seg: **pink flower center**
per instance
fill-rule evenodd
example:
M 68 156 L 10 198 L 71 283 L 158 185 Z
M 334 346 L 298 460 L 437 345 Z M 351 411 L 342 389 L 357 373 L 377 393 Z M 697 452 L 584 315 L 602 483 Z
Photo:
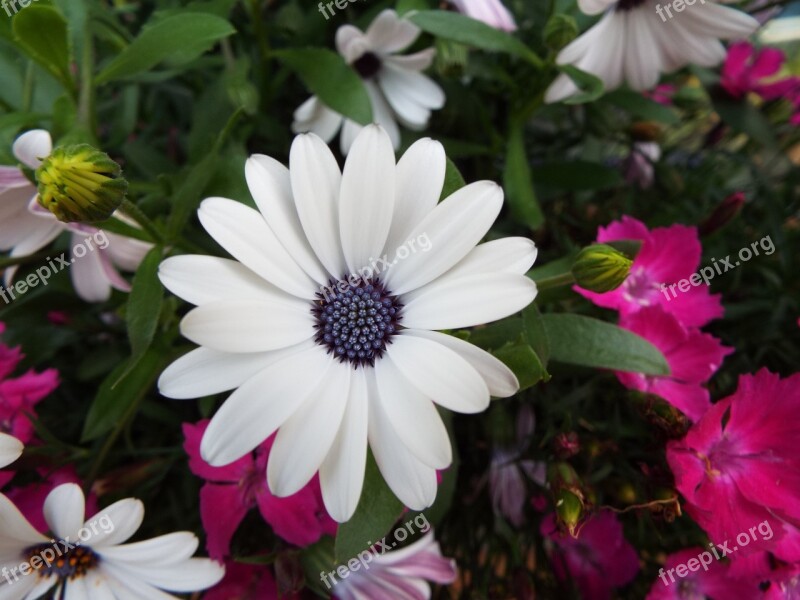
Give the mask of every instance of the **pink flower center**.
M 632 270 L 623 285 L 623 296 L 627 301 L 637 303 L 643 306 L 649 306 L 657 303 L 657 298 L 660 293 L 660 284 L 652 280 L 645 268 L 640 266 Z

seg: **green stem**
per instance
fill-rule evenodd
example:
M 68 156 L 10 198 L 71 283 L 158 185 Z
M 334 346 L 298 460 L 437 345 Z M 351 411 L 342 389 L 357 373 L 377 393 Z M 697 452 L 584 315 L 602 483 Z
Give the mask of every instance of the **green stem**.
M 35 66 L 33 61 L 29 61 L 26 68 L 22 100 L 22 106 L 23 112 L 30 112 L 32 104 L 35 80 Z
M 571 272 L 561 274 L 536 281 L 539 292 L 550 289 L 561 287 L 571 286 L 576 282 Z
M 136 205 L 127 198 L 125 198 L 120 206 L 120 210 L 125 214 L 135 220 L 150 237 L 158 244 L 163 244 L 163 236 L 153 221 Z
M 94 84 L 93 80 L 94 62 L 94 57 L 93 40 L 90 28 L 87 23 L 85 30 L 82 57 L 80 89 L 78 111 L 78 121 L 90 134 L 94 139 Z
M 0 269 L 4 269 L 8 267 L 13 266 L 36 262 L 42 259 L 47 259 L 51 253 L 46 251 L 42 251 L 37 253 L 23 256 L 0 258 Z

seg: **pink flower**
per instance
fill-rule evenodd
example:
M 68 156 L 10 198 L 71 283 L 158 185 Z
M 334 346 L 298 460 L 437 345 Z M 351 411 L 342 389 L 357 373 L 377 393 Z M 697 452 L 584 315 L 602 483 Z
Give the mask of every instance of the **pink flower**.
M 677 90 L 675 86 L 671 84 L 660 84 L 650 91 L 643 91 L 642 94 L 646 97 L 660 104 L 667 106 L 673 105 L 673 97 Z
M 738 98 L 752 92 L 768 100 L 785 97 L 798 86 L 799 79 L 792 77 L 777 80 L 773 77 L 779 72 L 786 58 L 782 51 L 774 48 L 766 48 L 756 51 L 754 47 L 747 42 L 739 42 L 730 46 L 725 62 L 722 69 L 721 86 L 731 95 Z M 771 77 L 773 81 L 767 82 Z
M 325 574 L 323 580 L 331 590 L 332 595 L 340 600 L 390 599 L 401 598 L 407 600 L 426 600 L 432 596 L 428 580 L 440 584 L 449 584 L 455 581 L 457 573 L 455 562 L 442 556 L 440 546 L 435 540 L 431 531 L 422 538 L 409 546 L 383 554 L 375 554 L 368 568 L 351 571 L 345 579 L 334 578 L 335 574 Z
M 754 577 L 745 578 L 737 577 L 728 563 L 716 561 L 708 548 L 695 547 L 682 550 L 668 556 L 664 566 L 660 571 L 645 600 L 693 600 L 697 598 L 709 598 L 729 600 L 752 600 L 758 597 L 758 578 Z M 683 578 L 674 570 L 682 565 L 686 566 L 680 570 L 685 574 Z M 702 565 L 697 556 L 706 553 L 703 557 Z
M 614 514 L 609 511 L 602 511 L 587 520 L 579 532 L 577 539 L 558 531 L 553 514 L 548 515 L 543 521 L 540 530 L 542 535 L 554 542 L 551 552 L 551 562 L 557 578 L 563 582 L 572 581 L 581 590 L 584 600 L 605 600 L 611 598 L 613 589 L 627 584 L 635 578 L 639 570 L 638 556 L 634 548 L 624 537 L 622 527 Z
M 225 565 L 225 576 L 223 580 L 204 594 L 203 600 L 279 600 L 277 586 L 271 571 L 269 567 L 244 564 L 228 561 Z M 280 600 L 293 600 L 295 596 L 281 595 Z
M 613 222 L 605 228 L 601 227 L 598 232 L 597 241 L 603 243 L 620 240 L 642 240 L 642 246 L 632 265 L 629 275 L 624 284 L 615 290 L 605 293 L 597 293 L 575 287 L 576 291 L 599 306 L 619 310 L 622 315 L 632 314 L 648 306 L 660 306 L 668 313 L 673 314 L 684 326 L 699 327 L 724 314 L 719 295 L 711 295 L 706 285 L 690 286 L 686 292 L 678 292 L 674 298 L 668 290 L 662 293 L 662 284 L 670 285 L 691 277 L 699 268 L 701 257 L 701 247 L 696 228 L 677 224 L 669 227 L 656 228 L 651 231 L 639 220 L 624 215 L 622 220 Z
M 299 492 L 286 498 L 279 498 L 271 494 L 266 483 L 265 472 L 274 435 L 262 444 L 256 451 L 224 467 L 212 467 L 201 458 L 200 443 L 209 421 L 205 420 L 193 425 L 184 423 L 183 428 L 185 439 L 184 448 L 189 456 L 189 467 L 193 473 L 207 481 L 200 493 L 200 509 L 202 522 L 208 537 L 207 548 L 210 556 L 216 560 L 221 560 L 229 554 L 230 544 L 233 535 L 248 511 L 257 506 L 262 516 L 278 536 L 290 543 L 300 546 L 306 546 L 316 542 L 323 534 L 336 534 L 336 525 L 324 509 L 317 476 Z
M 616 372 L 617 378 L 625 387 L 660 396 L 684 413 L 692 421 L 699 420 L 711 406 L 709 392 L 703 386 L 719 368 L 725 356 L 733 352 L 733 348 L 724 347 L 718 339 L 697 329 L 684 327 L 674 316 L 665 312 L 659 307 L 647 307 L 636 313 L 623 317 L 620 322 L 620 326 L 641 336 L 658 348 L 665 357 L 671 372 L 669 376 L 657 376 L 626 372 Z
M 516 30 L 517 26 L 513 16 L 503 4 L 500 0 L 451 0 L 460 12 L 476 20 L 481 21 L 494 28 L 510 32 Z
M 689 431 L 683 440 L 670 442 L 667 449 L 667 458 L 675 477 L 676 487 L 685 498 L 687 512 L 706 531 L 713 542 L 739 547 L 737 558 L 744 549 L 772 551 L 778 555 L 793 552 L 795 548 L 778 543 L 792 532 L 784 527 L 787 523 L 795 527 L 800 523 L 800 457 L 797 451 L 797 433 L 800 429 L 800 373 L 784 379 L 762 368 L 757 374 L 740 377 L 738 390 L 731 396 L 713 405 Z M 751 528 L 757 528 L 756 535 L 750 536 Z

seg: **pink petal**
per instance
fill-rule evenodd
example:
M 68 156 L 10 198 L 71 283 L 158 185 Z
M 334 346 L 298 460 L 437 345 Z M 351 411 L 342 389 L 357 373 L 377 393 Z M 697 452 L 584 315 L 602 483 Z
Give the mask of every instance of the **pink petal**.
M 197 476 L 212 482 L 225 482 L 238 483 L 244 475 L 253 469 L 255 463 L 252 455 L 247 455 L 232 463 L 223 467 L 213 467 L 203 460 L 200 453 L 200 444 L 204 433 L 208 426 L 210 420 L 206 419 L 194 424 L 184 423 L 182 427 L 185 440 L 183 447 L 189 457 L 189 469 Z
M 243 504 L 240 490 L 238 485 L 205 483 L 200 492 L 200 510 L 202 523 L 207 536 L 206 547 L 211 558 L 220 561 L 229 554 L 231 540 L 241 522 L 250 508 Z

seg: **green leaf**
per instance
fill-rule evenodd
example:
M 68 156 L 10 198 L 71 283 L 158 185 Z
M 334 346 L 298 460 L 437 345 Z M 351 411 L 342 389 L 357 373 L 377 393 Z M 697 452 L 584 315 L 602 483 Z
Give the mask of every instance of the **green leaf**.
M 94 440 L 112 429 L 131 412 L 135 410 L 141 400 L 149 390 L 164 366 L 164 358 L 161 353 L 152 348 L 145 353 L 134 367 L 123 377 L 124 372 L 129 369 L 129 360 L 122 364 L 112 371 L 101 384 L 87 415 L 82 436 L 82 442 Z
M 336 112 L 362 125 L 370 124 L 373 119 L 371 101 L 362 80 L 353 69 L 349 67 L 340 55 L 330 50 L 321 48 L 300 48 L 275 51 L 274 56 L 283 62 L 297 74 L 308 89 L 314 94 L 327 106 Z
M 513 219 L 531 229 L 537 229 L 544 224 L 544 216 L 539 205 L 534 189 L 529 164 L 524 145 L 523 130 L 521 126 L 512 126 L 509 136 L 504 177 L 504 184 Z
M 50 6 L 42 5 L 33 5 L 22 10 L 13 18 L 12 27 L 13 34 L 17 47 L 38 63 L 55 77 L 69 90 L 75 91 L 75 83 L 70 72 L 69 67 L 71 60 L 67 22 L 58 10 Z
M 551 186 L 560 189 L 572 191 L 604 189 L 618 185 L 622 182 L 621 176 L 617 170 L 597 163 L 579 160 L 568 162 L 554 162 L 537 165 L 532 167 L 533 177 L 537 184 Z
M 584 316 L 568 314 L 550 314 L 541 316 L 550 344 L 551 360 L 564 363 L 596 368 L 624 371 L 654 375 L 669 375 L 670 368 L 661 352 L 647 340 L 631 332 L 609 323 Z
M 580 92 L 563 100 L 564 104 L 574 105 L 592 102 L 602 96 L 604 92 L 604 84 L 599 78 L 591 74 L 581 70 L 571 65 L 559 65 L 559 69 L 564 73 L 569 76 L 579 89 Z
M 367 462 L 364 486 L 358 506 L 352 518 L 338 527 L 335 546 L 335 559 L 337 564 L 341 564 L 356 556 L 386 535 L 402 513 L 403 505 L 394 495 L 385 482 L 370 452 Z
M 454 12 L 438 10 L 427 10 L 409 14 L 407 18 L 414 23 L 424 31 L 442 39 L 450 40 L 464 44 L 468 46 L 492 52 L 504 52 L 521 58 L 538 67 L 543 65 L 541 58 L 520 40 L 507 33 L 492 27 L 482 22 Z
M 528 307 L 523 310 L 522 314 L 524 329 L 527 340 L 540 359 L 545 369 L 550 359 L 550 347 L 547 332 L 542 321 L 542 316 L 536 303 L 531 303 Z
M 510 343 L 493 352 L 494 356 L 500 360 L 514 372 L 520 384 L 520 391 L 524 390 L 549 377 L 547 372 L 538 355 L 527 342 L 523 333 L 516 342 Z
M 766 147 L 773 148 L 778 144 L 772 128 L 768 120 L 756 107 L 746 100 L 741 101 L 725 98 L 715 98 L 713 104 L 716 111 L 725 123 L 736 130 L 747 135 L 754 140 Z
M 128 46 L 117 55 L 101 72 L 96 79 L 96 83 L 100 84 L 129 77 L 147 71 L 178 53 L 185 59 L 199 56 L 210 48 L 219 40 L 235 33 L 233 26 L 226 20 L 213 15 L 202 13 L 186 13 L 165 18 L 147 28 Z
M 149 251 L 138 268 L 133 279 L 131 292 L 128 298 L 126 314 L 128 335 L 132 351 L 132 356 L 129 363 L 129 368 L 133 368 L 151 345 L 158 324 L 164 293 L 164 289 L 158 278 L 158 269 L 161 262 L 163 252 L 162 248 L 157 246 Z
M 606 95 L 604 100 L 625 110 L 635 117 L 652 121 L 656 121 L 667 124 L 677 124 L 680 120 L 679 115 L 674 108 L 660 104 L 644 96 L 640 93 L 629 90 L 624 90 L 618 89 Z
M 446 170 L 444 183 L 440 199 L 440 201 L 448 197 L 460 189 L 466 186 L 466 183 L 457 166 L 447 156 L 446 163 Z

